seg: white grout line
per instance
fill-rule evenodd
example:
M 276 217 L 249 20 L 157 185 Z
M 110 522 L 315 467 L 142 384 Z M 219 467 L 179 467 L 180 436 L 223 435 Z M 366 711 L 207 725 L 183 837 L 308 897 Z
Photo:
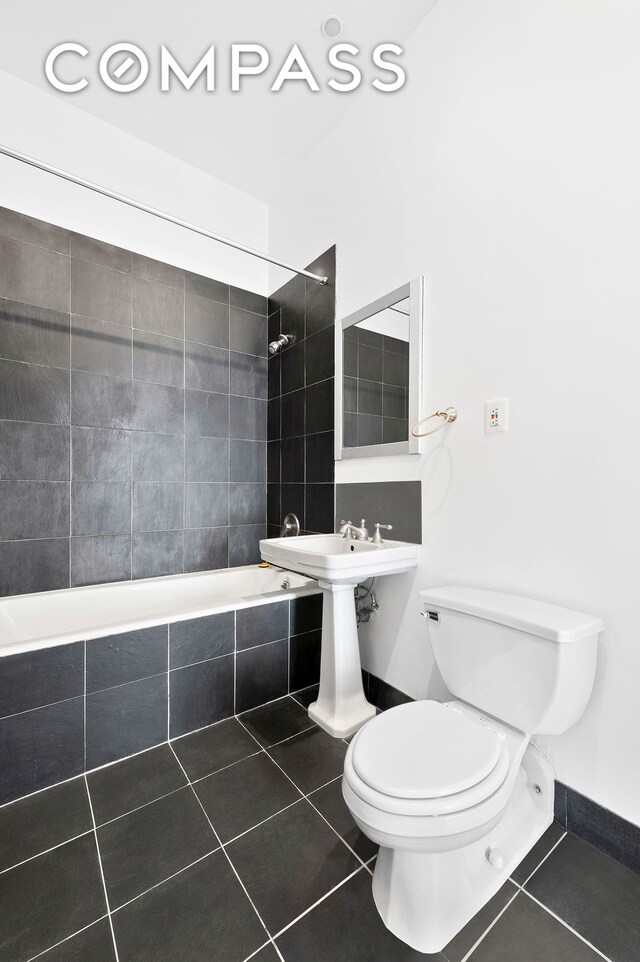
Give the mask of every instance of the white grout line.
M 0 876 L 31 862 L 40 857 L 56 850 L 93 832 L 93 827 L 77 835 L 75 835 L 61 842 L 11 865 L 4 869 L 0 870 Z
M 26 962 L 35 962 L 36 959 L 40 959 L 45 955 L 54 949 L 65 944 L 78 935 L 86 931 L 105 919 L 108 919 L 108 915 L 106 914 L 88 925 L 72 933 L 59 942 L 47 948 L 35 956 L 30 957 Z
M 93 826 L 94 837 L 98 861 L 107 911 L 114 949 L 115 957 L 116 962 L 119 962 L 119 956 L 111 914 L 109 899 L 105 879 L 97 832 L 95 817 L 86 775 L 85 776 L 85 786 L 87 793 Z
M 557 848 L 567 835 L 566 829 L 561 836 L 547 853 L 535 867 L 533 870 L 522 883 L 519 884 L 522 889 L 531 879 L 541 866 Z
M 365 869 L 361 864 L 360 866 L 347 876 L 299 915 L 292 920 L 272 937 L 276 939 L 307 915 L 344 885 Z
M 194 866 L 205 860 L 220 850 L 220 846 L 215 847 L 204 855 L 163 879 L 139 893 L 139 894 L 113 909 L 111 914 L 116 914 L 120 911 L 138 900 L 149 893 L 163 885 L 167 882 L 181 875 Z
M 471 948 L 459 962 L 467 962 L 488 933 L 511 905 L 521 892 L 520 887 L 514 882 L 515 892 L 509 900 L 474 944 Z M 507 883 L 510 881 L 508 878 Z
M 521 892 L 535 903 L 548 914 L 559 922 L 576 937 L 590 948 L 606 962 L 612 961 L 564 920 L 555 913 L 526 890 L 522 888 Z
M 256 907 L 224 847 L 204 807 L 191 783 L 189 782 L 190 787 L 197 802 L 206 818 L 215 837 L 219 845 L 233 872 L 246 895 L 257 917 L 271 941 L 271 934 Z M 182 766 L 178 757 L 175 752 L 173 753 L 188 780 L 188 775 Z

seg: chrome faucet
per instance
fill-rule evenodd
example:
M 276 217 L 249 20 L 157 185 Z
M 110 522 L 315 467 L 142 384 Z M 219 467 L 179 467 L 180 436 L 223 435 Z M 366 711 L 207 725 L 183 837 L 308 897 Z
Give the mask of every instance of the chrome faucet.
M 350 520 L 346 521 L 342 520 L 340 529 L 337 533 L 346 539 L 350 538 L 355 540 L 364 541 L 368 540 L 369 536 L 369 533 L 365 525 L 365 519 L 362 518 L 360 527 L 352 524 Z

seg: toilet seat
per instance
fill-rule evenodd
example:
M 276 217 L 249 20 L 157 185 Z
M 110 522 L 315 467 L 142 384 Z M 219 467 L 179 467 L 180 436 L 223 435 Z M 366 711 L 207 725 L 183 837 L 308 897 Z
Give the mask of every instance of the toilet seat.
M 353 791 L 365 802 L 380 810 L 399 815 L 432 816 L 461 812 L 486 800 L 502 786 L 509 772 L 510 756 L 504 738 L 498 731 L 474 721 L 455 707 L 432 701 L 422 701 L 400 706 L 378 716 L 363 727 L 353 740 L 345 767 L 345 778 Z

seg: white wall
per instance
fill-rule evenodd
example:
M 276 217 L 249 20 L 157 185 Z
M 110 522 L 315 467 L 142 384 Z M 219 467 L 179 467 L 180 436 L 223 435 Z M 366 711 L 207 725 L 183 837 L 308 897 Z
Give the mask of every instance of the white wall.
M 268 208 L 265 203 L 202 172 L 177 159 L 0 70 L 0 143 L 186 220 L 260 250 L 266 250 L 268 239 Z M 5 157 L 0 156 L 0 204 L 105 241 L 259 293 L 267 293 L 267 267 L 264 262 L 106 198 Z M 221 149 L 212 132 L 211 150 Z
M 640 176 L 640 9 L 631 0 L 441 0 L 407 43 L 408 86 L 403 94 L 360 102 L 296 173 L 288 170 L 286 190 L 270 210 L 270 243 L 283 256 L 305 261 L 337 241 L 339 313 L 343 316 L 421 272 L 429 277 L 425 412 L 449 403 L 460 408 L 459 421 L 426 443 L 423 457 L 339 462 L 337 481 L 422 478 L 425 547 L 417 575 L 388 579 L 379 592 L 382 607 L 376 623 L 361 633 L 364 665 L 414 696 L 442 694 L 416 604 L 421 586 L 451 582 L 494 587 L 602 615 L 606 623 L 594 694 L 582 722 L 562 737 L 545 739 L 560 779 L 636 823 L 640 823 L 640 614 L 638 595 L 640 540 Z M 511 427 L 507 435 L 488 437 L 483 433 L 483 401 L 505 395 L 511 398 Z

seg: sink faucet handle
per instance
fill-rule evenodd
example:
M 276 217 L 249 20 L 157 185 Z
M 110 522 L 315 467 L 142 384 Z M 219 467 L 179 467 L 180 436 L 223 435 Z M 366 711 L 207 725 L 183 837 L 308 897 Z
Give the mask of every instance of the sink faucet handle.
M 390 524 L 374 523 L 375 532 L 371 541 L 376 544 L 382 544 L 383 542 L 380 529 L 393 530 L 393 526 Z

